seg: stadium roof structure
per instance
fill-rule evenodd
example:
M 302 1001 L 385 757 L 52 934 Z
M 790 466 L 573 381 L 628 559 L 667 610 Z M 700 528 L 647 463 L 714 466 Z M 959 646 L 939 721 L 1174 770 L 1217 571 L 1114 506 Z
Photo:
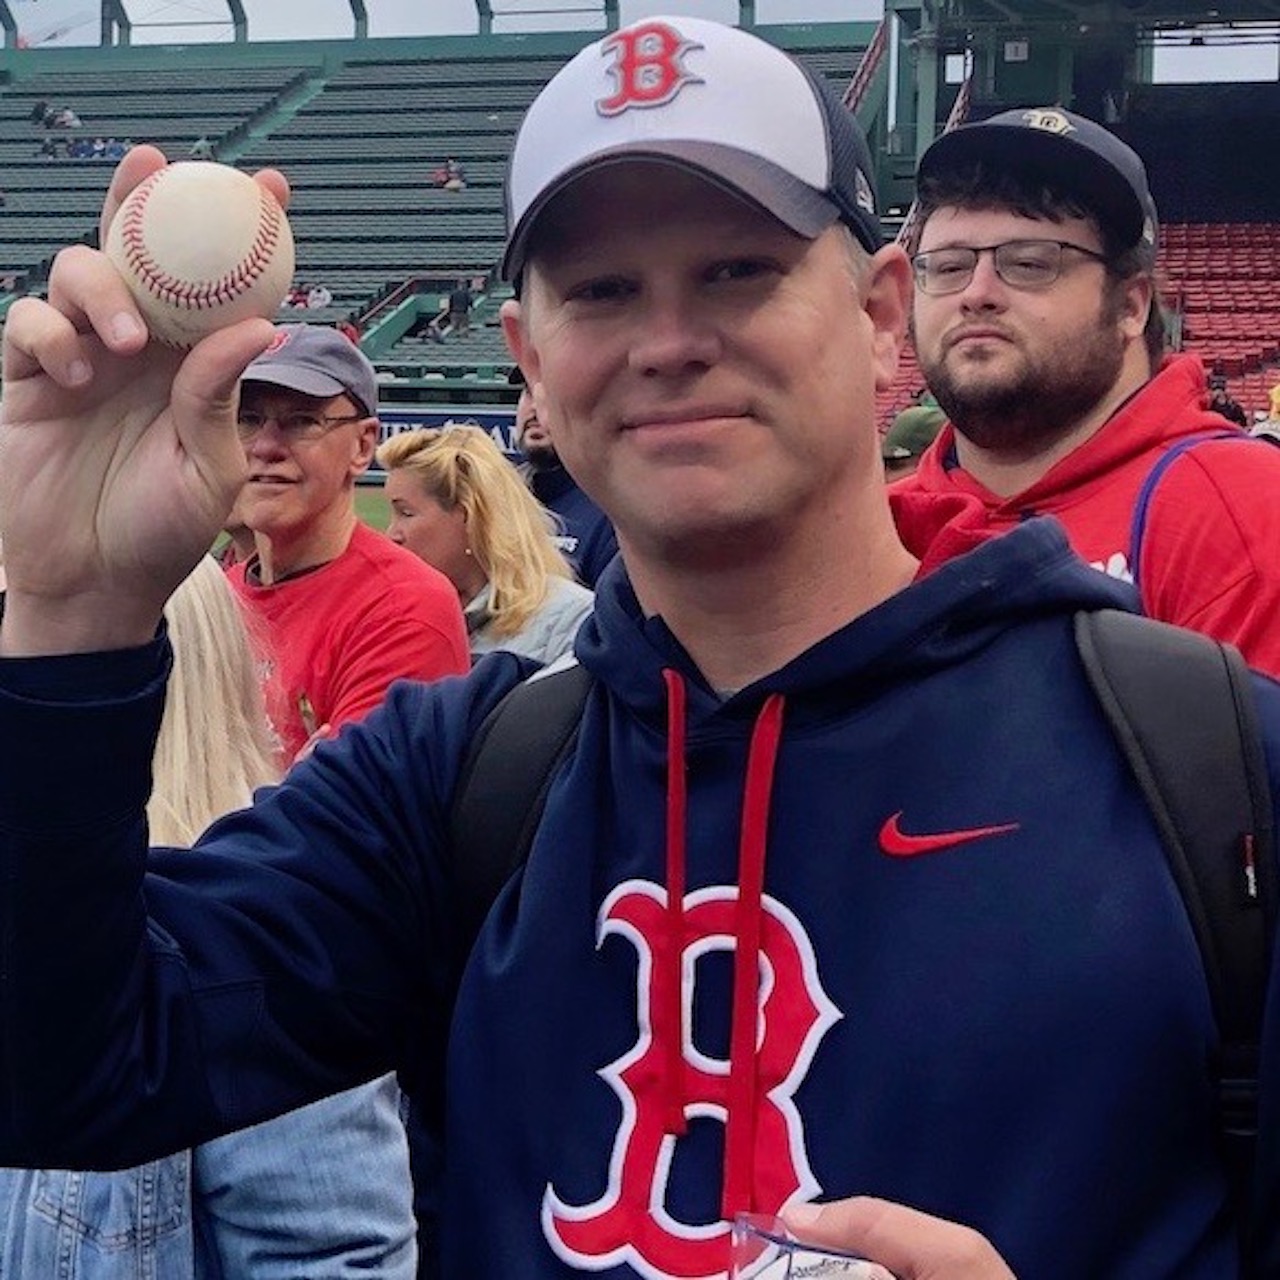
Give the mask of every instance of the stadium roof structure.
M 247 43 L 252 36 L 251 23 L 243 0 L 220 0 L 225 12 L 217 13 L 217 0 L 212 0 L 208 8 L 192 11 L 193 17 L 176 16 L 168 11 L 178 6 L 161 6 L 145 14 L 133 15 L 126 0 L 96 0 L 101 46 L 132 45 L 135 30 L 158 28 L 170 32 L 186 28 L 229 29 L 234 43 Z M 579 19 L 582 30 L 614 30 L 620 25 L 620 0 L 577 0 L 569 5 L 538 7 L 538 0 L 516 6 L 516 0 L 471 0 L 476 14 L 476 33 L 482 37 L 499 34 L 494 21 L 516 19 L 521 33 L 538 29 L 539 18 L 561 19 L 570 14 Z M 56 21 L 33 33 L 21 31 L 10 0 L 0 0 L 0 35 L 6 48 L 32 48 L 61 38 L 70 30 L 94 23 L 95 12 L 87 6 L 73 15 L 65 13 Z M 370 37 L 367 0 L 347 0 L 351 21 L 351 37 L 362 40 Z M 748 29 L 756 26 L 756 0 L 737 0 L 737 24 Z
M 1193 3 L 1189 0 L 1012 0 L 925 0 L 924 9 L 932 11 L 933 23 L 942 30 L 959 26 L 971 28 L 986 27 L 1019 28 L 1071 24 L 1079 28 L 1101 25 L 1133 25 L 1155 30 L 1170 30 L 1216 26 L 1242 28 L 1241 35 L 1254 24 L 1280 22 L 1280 0 L 1219 0 L 1218 4 Z

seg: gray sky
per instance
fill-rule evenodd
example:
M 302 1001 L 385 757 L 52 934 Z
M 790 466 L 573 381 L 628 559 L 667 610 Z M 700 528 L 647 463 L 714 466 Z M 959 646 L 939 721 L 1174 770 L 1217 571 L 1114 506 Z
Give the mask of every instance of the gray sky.
M 1170 47 L 1157 52 L 1156 74 L 1159 81 L 1276 80 L 1280 58 L 1280 31 L 1263 29 L 1252 43 L 1235 42 L 1229 50 L 1209 39 L 1204 48 Z M 125 0 L 135 26 L 133 42 L 179 44 L 228 39 L 230 32 L 224 0 Z M 252 39 L 343 38 L 353 34 L 348 0 L 243 0 Z M 476 28 L 474 0 L 366 0 L 370 34 L 374 37 L 473 32 Z M 51 46 L 95 43 L 98 36 L 98 0 L 9 0 L 22 30 L 33 43 Z M 762 23 L 837 20 L 875 20 L 883 11 L 883 0 L 756 0 L 756 19 Z M 675 13 L 736 21 L 738 0 L 620 0 L 623 22 L 659 13 Z M 506 13 L 494 23 L 502 31 L 544 29 L 554 23 L 545 12 L 557 7 L 582 9 L 584 0 L 495 0 L 494 7 Z M 581 26 L 581 14 L 569 14 L 558 25 Z M 537 11 L 537 17 L 516 17 L 520 10 Z

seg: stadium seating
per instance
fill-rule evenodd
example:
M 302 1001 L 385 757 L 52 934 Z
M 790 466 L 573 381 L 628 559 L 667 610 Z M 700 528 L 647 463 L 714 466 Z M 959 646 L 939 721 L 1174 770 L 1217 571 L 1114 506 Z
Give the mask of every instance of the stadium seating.
M 1280 379 L 1280 296 L 1274 284 L 1280 276 L 1280 224 L 1259 222 L 1191 222 L 1168 224 L 1162 227 L 1160 269 L 1168 301 L 1179 316 L 1183 348 L 1200 354 L 1207 368 L 1226 376 L 1232 395 L 1250 412 L 1267 408 L 1266 390 Z
M 65 144 L 74 139 L 144 140 L 156 143 L 173 159 L 184 158 L 201 135 L 215 143 L 264 114 L 305 74 L 298 66 L 211 68 L 202 66 L 122 74 L 88 70 L 35 73 L 7 85 L 0 97 L 0 161 L 5 202 L 0 211 L 0 276 L 40 289 L 52 255 L 64 244 L 96 239 L 98 214 L 114 163 L 101 159 L 43 158 L 36 153 L 46 138 Z M 33 107 L 40 101 L 74 110 L 82 122 L 79 128 L 46 128 L 32 120 Z

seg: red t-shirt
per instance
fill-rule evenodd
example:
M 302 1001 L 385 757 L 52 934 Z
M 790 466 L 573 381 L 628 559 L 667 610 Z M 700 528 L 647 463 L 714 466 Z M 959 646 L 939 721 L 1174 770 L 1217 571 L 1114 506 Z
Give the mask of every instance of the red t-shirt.
M 1144 610 L 1151 616 L 1236 644 L 1253 667 L 1280 678 L 1280 449 L 1265 442 L 1234 438 L 1197 443 L 1172 462 L 1156 485 L 1145 522 L 1138 578 Z M 1101 429 L 1021 493 L 1003 499 L 985 488 L 955 462 L 954 429 L 948 424 L 924 456 L 917 473 L 894 484 L 894 491 L 966 495 L 981 502 L 990 531 L 1005 531 L 1030 516 L 1051 515 L 1060 520 L 1075 551 L 1095 567 L 1119 578 L 1134 579 L 1129 557 L 1133 511 L 1145 479 L 1167 448 L 1189 435 L 1236 430 L 1218 414 L 1208 412 L 1206 379 L 1199 357 L 1183 355 L 1169 358 L 1155 377 L 1123 405 Z
M 345 551 L 327 564 L 271 586 L 259 586 L 246 579 L 246 562 L 232 567 L 227 574 L 234 589 L 261 624 L 258 638 L 265 653 L 262 676 L 268 714 L 288 764 L 319 727 L 328 724 L 334 732 L 343 724 L 362 717 L 381 702 L 391 682 L 399 678 L 432 679 L 469 670 L 467 635 L 457 592 L 444 575 L 367 526 L 359 523 Z

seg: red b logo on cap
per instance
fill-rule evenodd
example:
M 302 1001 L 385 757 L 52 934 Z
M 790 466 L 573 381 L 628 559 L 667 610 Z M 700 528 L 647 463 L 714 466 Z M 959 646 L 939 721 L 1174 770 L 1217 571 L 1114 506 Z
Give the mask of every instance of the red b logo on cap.
M 674 29 L 662 23 L 647 23 L 629 28 L 602 42 L 602 51 L 616 58 L 609 70 L 617 85 L 614 95 L 597 101 L 597 110 L 604 116 L 616 115 L 630 107 L 647 107 L 663 105 L 671 101 L 684 85 L 701 81 L 682 66 L 681 61 L 687 51 L 701 46 L 686 40 Z

